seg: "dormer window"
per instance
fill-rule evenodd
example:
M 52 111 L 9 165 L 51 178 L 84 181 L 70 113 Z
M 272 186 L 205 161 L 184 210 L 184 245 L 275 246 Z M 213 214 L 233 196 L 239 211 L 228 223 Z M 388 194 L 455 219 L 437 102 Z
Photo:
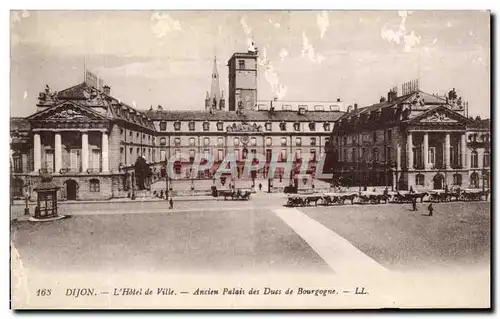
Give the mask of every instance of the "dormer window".
M 306 105 L 300 105 L 298 111 L 298 112 L 300 115 L 304 115 L 306 113 L 307 107 Z
M 309 130 L 311 131 L 315 131 L 316 129 L 316 127 L 314 122 L 310 122 L 312 123 L 309 123 Z
M 284 104 L 283 106 L 282 104 L 282 111 L 290 111 L 292 110 L 292 106 L 288 104 Z
M 217 130 L 219 131 L 223 131 L 223 122 L 220 122 L 220 120 L 217 124 Z
M 286 131 L 287 129 L 286 124 L 285 122 L 281 122 L 280 125 L 280 130 L 282 131 Z
M 296 131 L 300 131 L 300 123 L 297 122 L 293 124 L 294 130 Z
M 265 122 L 265 127 L 266 131 L 271 131 L 272 129 L 272 124 L 271 122 L 267 122 L 266 124 Z
M 209 131 L 209 122 L 204 122 L 203 125 L 203 130 L 205 131 Z
M 324 129 L 324 131 L 330 131 L 331 129 L 331 124 L 327 122 L 326 121 L 323 125 Z
M 241 69 L 245 69 L 245 60 L 238 60 L 238 68 Z
M 324 106 L 322 105 L 315 105 L 314 108 L 315 111 L 324 111 Z
M 176 131 L 180 131 L 181 125 L 180 121 L 176 121 L 174 124 L 174 130 Z
M 194 131 L 195 129 L 195 123 L 196 122 L 192 121 L 188 123 L 188 126 L 190 131 Z

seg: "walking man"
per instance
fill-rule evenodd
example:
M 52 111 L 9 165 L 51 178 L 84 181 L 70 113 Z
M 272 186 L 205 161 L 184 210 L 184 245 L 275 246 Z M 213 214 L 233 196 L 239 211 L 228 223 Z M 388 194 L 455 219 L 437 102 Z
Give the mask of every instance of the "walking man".
M 259 191 L 263 190 L 262 189 L 262 185 L 260 182 L 258 186 L 259 187 Z
M 169 209 L 173 209 L 173 201 L 172 196 L 169 200 Z
M 418 210 L 416 206 L 417 203 L 416 196 L 412 196 L 412 201 L 413 211 L 417 211 Z

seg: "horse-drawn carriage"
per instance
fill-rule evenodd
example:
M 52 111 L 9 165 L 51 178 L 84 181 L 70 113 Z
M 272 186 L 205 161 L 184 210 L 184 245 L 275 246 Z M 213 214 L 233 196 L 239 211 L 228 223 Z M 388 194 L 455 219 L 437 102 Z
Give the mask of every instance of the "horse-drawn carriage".
M 478 201 L 483 200 L 484 196 L 484 200 L 488 200 L 489 192 L 489 190 L 465 190 L 460 194 L 460 199 L 466 201 Z
M 372 192 L 368 192 L 364 191 L 366 192 L 362 192 L 359 196 L 360 203 L 365 204 L 380 204 L 383 200 L 386 204 L 391 197 L 390 195 L 385 193 Z
M 308 206 L 314 204 L 316 207 L 318 203 L 322 198 L 322 196 L 318 194 L 296 194 L 292 195 L 288 195 L 287 197 L 287 201 L 285 205 L 291 207 L 301 207 Z

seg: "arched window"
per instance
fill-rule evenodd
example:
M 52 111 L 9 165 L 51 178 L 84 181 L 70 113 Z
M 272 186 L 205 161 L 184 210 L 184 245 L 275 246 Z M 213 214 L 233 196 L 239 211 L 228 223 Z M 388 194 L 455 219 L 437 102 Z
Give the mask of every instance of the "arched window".
M 489 151 L 485 151 L 483 157 L 483 167 L 490 167 L 490 155 Z
M 477 168 L 478 166 L 478 154 L 476 150 L 475 150 L 471 152 L 471 167 L 473 168 Z
M 458 173 L 457 173 L 453 175 L 453 185 L 456 185 L 461 186 L 462 184 L 462 175 Z
M 100 181 L 97 179 L 92 179 L 89 181 L 90 185 L 90 192 L 100 192 Z
M 415 177 L 415 184 L 418 186 L 424 186 L 425 184 L 425 176 L 422 174 L 417 174 Z

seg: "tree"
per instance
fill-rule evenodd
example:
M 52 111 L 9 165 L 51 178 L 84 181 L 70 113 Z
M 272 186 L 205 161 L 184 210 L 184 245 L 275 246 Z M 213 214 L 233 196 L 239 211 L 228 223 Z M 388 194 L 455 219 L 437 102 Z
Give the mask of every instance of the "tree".
M 136 184 L 139 190 L 144 190 L 145 188 L 145 180 L 151 176 L 151 172 L 149 166 L 143 157 L 139 156 L 136 161 L 135 164 L 134 168 L 135 170 Z

